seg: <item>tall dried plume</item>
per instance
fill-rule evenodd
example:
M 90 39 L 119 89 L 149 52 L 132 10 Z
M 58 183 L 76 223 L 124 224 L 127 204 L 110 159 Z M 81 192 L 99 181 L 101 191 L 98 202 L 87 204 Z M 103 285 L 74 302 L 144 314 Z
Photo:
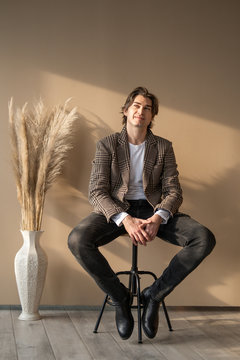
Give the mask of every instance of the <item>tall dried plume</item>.
M 10 135 L 12 147 L 12 159 L 17 189 L 17 195 L 21 208 L 21 230 L 41 230 L 42 217 L 46 192 L 60 173 L 67 152 L 71 147 L 71 142 L 72 126 L 77 117 L 77 111 L 76 107 L 68 111 L 69 99 L 62 105 L 58 105 L 52 108 L 46 107 L 41 99 L 30 110 L 27 103 L 22 107 L 15 111 L 12 98 L 9 103 L 9 113 Z

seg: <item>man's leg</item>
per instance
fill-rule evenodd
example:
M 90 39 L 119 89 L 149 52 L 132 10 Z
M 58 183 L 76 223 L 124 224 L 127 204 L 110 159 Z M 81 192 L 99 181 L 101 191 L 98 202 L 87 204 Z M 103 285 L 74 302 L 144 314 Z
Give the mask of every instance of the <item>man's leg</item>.
M 128 339 L 132 333 L 134 325 L 134 320 L 131 311 L 130 302 L 131 304 L 131 295 L 124 285 L 120 282 L 118 278 L 103 255 L 99 251 L 98 247 L 107 244 L 119 236 L 125 234 L 126 232 L 123 226 L 119 228 L 115 223 L 107 223 L 105 216 L 100 214 L 92 213 L 89 216 L 82 220 L 80 224 L 75 227 L 70 234 L 68 240 L 68 245 L 71 251 L 77 260 L 95 281 L 102 290 L 111 297 L 115 304 L 116 316 L 116 325 L 120 336 L 124 339 Z
M 69 248 L 77 260 L 81 265 L 96 282 L 99 287 L 115 301 L 117 301 L 122 298 L 125 293 L 124 289 L 119 280 L 106 259 L 99 250 L 98 247 L 105 245 L 121 235 L 125 233 L 123 226 L 119 228 L 115 223 L 107 223 L 105 216 L 96 213 L 92 213 L 85 218 L 73 229 L 68 238 L 68 244 Z
M 211 231 L 188 216 L 187 215 L 178 213 L 165 225 L 161 225 L 157 236 L 168 242 L 183 247 L 173 258 L 161 276 L 148 288 L 143 290 L 142 295 L 142 299 L 144 304 L 143 319 L 143 328 L 146 335 L 151 338 L 155 337 L 158 327 L 158 312 L 160 303 L 186 276 L 192 272 L 213 249 L 215 245 L 215 238 Z
M 160 301 L 166 296 L 189 274 L 200 264 L 205 257 L 211 253 L 216 243 L 215 238 L 211 231 L 187 215 L 178 212 L 173 218 L 169 220 L 168 224 L 160 226 L 157 236 L 166 241 L 182 247 L 182 248 L 173 258 L 166 269 L 164 271 L 161 277 L 155 281 L 151 288 L 151 295 L 155 300 Z

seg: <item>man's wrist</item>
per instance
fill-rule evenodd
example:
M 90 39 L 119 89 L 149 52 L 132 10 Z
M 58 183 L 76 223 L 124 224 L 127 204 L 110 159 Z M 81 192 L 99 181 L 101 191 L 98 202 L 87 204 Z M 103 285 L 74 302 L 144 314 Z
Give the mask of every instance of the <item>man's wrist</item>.
M 152 220 L 156 223 L 160 225 L 163 221 L 164 223 L 164 219 L 157 213 L 156 213 L 152 216 Z
M 132 220 L 132 216 L 128 214 L 127 213 L 127 217 L 126 215 L 122 221 L 122 224 L 125 225 L 125 224 L 130 222 Z
M 170 217 L 170 212 L 167 210 L 163 209 L 159 209 L 154 213 L 156 214 L 162 218 L 163 219 L 162 224 L 167 224 L 168 221 Z
M 119 228 L 121 225 L 122 227 L 123 221 L 129 214 L 125 212 L 120 212 L 122 213 L 119 213 L 115 215 L 114 214 L 111 218 Z

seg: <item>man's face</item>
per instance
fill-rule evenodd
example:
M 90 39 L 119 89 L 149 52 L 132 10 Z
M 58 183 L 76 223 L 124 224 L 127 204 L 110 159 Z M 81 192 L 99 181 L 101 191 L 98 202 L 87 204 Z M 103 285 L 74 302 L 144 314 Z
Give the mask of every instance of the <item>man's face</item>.
M 127 126 L 137 127 L 142 128 L 146 128 L 147 130 L 148 125 L 151 123 L 152 119 L 152 103 L 151 99 L 143 97 L 142 95 L 137 95 L 132 103 L 127 110 L 124 111 L 124 114 L 127 118 Z

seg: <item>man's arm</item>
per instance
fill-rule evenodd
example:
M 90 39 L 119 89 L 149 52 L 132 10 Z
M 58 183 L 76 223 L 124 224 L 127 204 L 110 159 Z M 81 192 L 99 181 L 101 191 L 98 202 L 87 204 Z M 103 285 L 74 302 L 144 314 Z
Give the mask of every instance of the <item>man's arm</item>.
M 161 185 L 162 201 L 155 206 L 155 213 L 152 217 L 148 218 L 148 224 L 142 225 L 152 241 L 155 237 L 158 231 L 161 224 L 166 224 L 170 216 L 173 216 L 180 206 L 182 202 L 182 190 L 179 182 L 177 166 L 174 152 L 170 141 L 168 147 L 164 155 L 163 166 L 161 177 Z
M 125 210 L 111 197 L 111 183 L 110 185 L 111 177 L 111 169 L 112 155 L 110 150 L 101 139 L 97 144 L 95 158 L 92 163 L 92 168 L 89 185 L 89 200 L 90 204 L 94 207 L 94 209 L 102 213 L 106 216 L 108 222 L 112 218 L 110 217 Z
M 169 146 L 164 156 L 164 163 L 162 171 L 161 181 L 162 193 L 162 201 L 155 206 L 155 210 L 160 209 L 168 210 L 171 216 L 178 210 L 181 205 L 183 200 L 182 195 L 182 190 L 179 182 L 177 166 L 174 151 L 171 143 L 169 143 Z

